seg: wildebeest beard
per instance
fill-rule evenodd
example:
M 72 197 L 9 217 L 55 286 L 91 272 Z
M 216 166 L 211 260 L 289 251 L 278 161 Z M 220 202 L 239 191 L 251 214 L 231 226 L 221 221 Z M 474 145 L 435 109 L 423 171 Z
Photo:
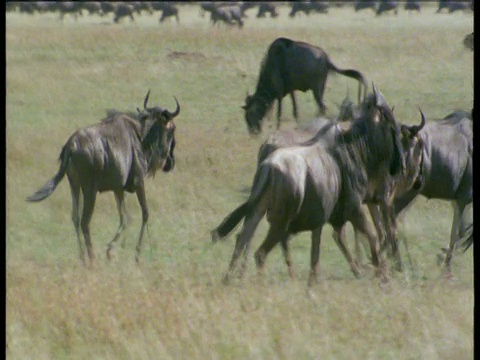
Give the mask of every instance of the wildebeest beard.
M 165 173 L 173 170 L 175 163 L 174 155 L 175 139 L 174 137 L 165 140 L 169 142 L 167 154 L 165 154 L 161 146 L 162 136 L 160 126 L 156 121 L 148 130 L 142 141 L 143 152 L 145 155 L 144 161 L 146 162 L 147 176 L 154 176 L 160 166 Z

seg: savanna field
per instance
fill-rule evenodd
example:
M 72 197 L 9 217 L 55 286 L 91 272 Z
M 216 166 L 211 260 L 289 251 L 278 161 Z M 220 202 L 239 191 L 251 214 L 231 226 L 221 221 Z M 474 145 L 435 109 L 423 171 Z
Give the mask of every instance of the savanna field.
M 375 15 L 369 10 L 356 13 L 351 6 L 332 7 L 327 14 L 289 16 L 289 4 L 277 4 L 278 18 L 256 19 L 256 9 L 248 10 L 244 28 L 210 25 L 208 15 L 201 17 L 198 4 L 179 6 L 179 24 L 174 20 L 158 23 L 159 13 L 136 15 L 135 23 L 126 18 L 114 25 L 111 16 L 85 15 L 77 20 L 67 14 L 62 22 L 55 13 L 33 15 L 6 12 L 6 357 L 14 359 L 473 359 L 474 288 L 473 279 L 473 251 L 457 252 L 453 260 L 453 280 L 444 279 L 436 255 L 448 244 L 453 213 L 450 202 L 418 198 L 399 222 L 400 251 L 406 267 L 404 272 L 391 271 L 389 283 L 380 284 L 370 267 L 363 270 L 362 278 L 356 279 L 332 238 L 332 228 L 326 224 L 322 236 L 319 281 L 307 297 L 306 291 L 310 257 L 310 232 L 293 237 L 291 247 L 297 278 L 290 280 L 280 248 L 275 248 L 267 260 L 264 275 L 258 275 L 251 255 L 245 278 L 224 286 L 221 281 L 233 252 L 235 234 L 223 242 L 212 244 L 210 233 L 226 215 L 247 198 L 254 174 L 258 147 L 275 128 L 276 107 L 265 119 L 263 135 L 249 137 L 242 107 L 247 91 L 254 93 L 261 61 L 271 41 L 282 36 L 322 46 L 337 67 L 357 69 L 384 94 L 398 120 L 409 125 L 420 123 L 419 106 L 431 122 L 457 109 L 470 110 L 473 105 L 473 53 L 462 45 L 464 36 L 473 31 L 473 12 L 436 13 L 437 3 L 424 3 L 420 13 L 407 13 L 401 4 L 398 14 Z M 60 150 L 73 131 L 104 119 L 107 108 L 130 112 L 142 107 L 147 90 L 151 90 L 149 104 L 175 110 L 175 95 L 182 106 L 176 121 L 176 168 L 170 173 L 157 172 L 156 177 L 145 179 L 150 218 L 139 265 L 135 261 L 135 249 L 142 216 L 135 194 L 125 196 L 130 225 L 125 232 L 126 247 L 117 246 L 109 263 L 106 258 L 106 247 L 118 227 L 118 216 L 113 193 L 98 194 L 90 230 L 97 262 L 94 270 L 84 267 L 78 257 L 78 247 L 71 219 L 71 195 L 66 177 L 49 198 L 39 203 L 28 203 L 24 200 L 57 173 Z M 356 100 L 357 82 L 340 75 L 329 75 L 324 98 L 329 116 L 334 117 L 346 93 Z M 300 122 L 307 122 L 318 113 L 312 94 L 297 92 Z M 283 128 L 295 127 L 290 100 L 287 96 L 283 103 Z M 267 222 L 263 219 L 251 243 L 254 251 L 266 236 Z M 348 241 L 353 251 L 353 232 L 349 224 Z

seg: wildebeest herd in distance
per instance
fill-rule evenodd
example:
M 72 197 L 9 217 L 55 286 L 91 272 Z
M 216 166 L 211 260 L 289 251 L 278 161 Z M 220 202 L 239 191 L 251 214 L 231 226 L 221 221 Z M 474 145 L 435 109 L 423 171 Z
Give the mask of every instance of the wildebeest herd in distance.
M 347 245 L 345 227 L 348 222 L 354 227 L 356 250 L 361 242 L 357 236 L 362 233 L 368 240 L 368 249 L 376 276 L 385 277 L 386 259 L 391 258 L 400 272 L 404 266 L 398 249 L 397 218 L 417 196 L 452 201 L 454 208 L 450 237 L 445 236 L 447 246 L 443 250 L 443 271 L 450 276 L 452 257 L 457 247 L 467 248 L 473 244 L 473 223 L 465 223 L 464 211 L 472 202 L 473 109 L 453 110 L 441 119 L 427 122 L 424 113 L 419 108 L 418 124 L 406 125 L 398 121 L 391 106 L 374 81 L 368 81 L 359 69 L 340 69 L 321 47 L 281 36 L 265 47 L 265 57 L 258 60 L 260 69 L 255 92 L 246 96 L 243 106 L 246 128 L 252 137 L 260 133 L 265 116 L 277 103 L 277 130 L 271 134 L 258 150 L 256 171 L 248 199 L 224 218 L 211 232 L 213 242 L 224 239 L 243 221 L 235 243 L 233 254 L 223 281 L 227 284 L 233 276 L 241 277 L 245 270 L 252 237 L 260 221 L 265 217 L 270 225 L 265 240 L 253 254 L 257 267 L 261 270 L 270 251 L 279 243 L 290 275 L 294 276 L 289 246 L 290 236 L 303 231 L 311 232 L 311 243 L 309 287 L 315 283 L 319 265 L 320 243 L 323 226 L 328 223 L 333 227 L 335 241 L 356 277 L 360 274 L 359 257 L 351 254 Z M 66 175 L 70 186 L 72 201 L 72 218 L 77 237 L 80 258 L 86 265 L 94 266 L 95 260 L 89 228 L 97 193 L 107 191 L 114 193 L 121 224 L 107 247 L 106 257 L 125 229 L 125 192 L 136 194 L 142 213 L 142 222 L 136 250 L 136 261 L 140 261 L 143 235 L 149 216 L 145 191 L 144 178 L 159 169 L 167 173 L 175 168 L 175 117 L 180 113 L 181 103 L 175 96 L 175 110 L 148 105 L 150 94 L 148 89 L 141 108 L 129 113 L 112 111 L 98 124 L 78 130 L 66 141 L 59 155 L 60 166 L 54 177 L 26 200 L 36 202 L 47 198 Z M 77 18 L 87 13 L 91 16 L 112 17 L 115 24 L 128 17 L 132 22 L 143 13 L 161 12 L 159 23 L 171 18 L 181 22 L 181 3 L 159 1 L 143 2 L 48 2 L 8 2 L 5 9 L 34 15 L 57 11 L 61 20 L 67 15 Z M 257 18 L 278 16 L 275 2 L 198 2 L 199 16 L 208 16 L 213 26 L 243 26 L 248 20 L 247 10 L 257 8 Z M 355 103 L 346 96 L 336 118 L 326 118 L 323 97 L 328 73 L 336 73 L 358 81 L 358 91 Z M 295 93 L 311 90 L 318 109 L 318 116 L 292 130 L 281 130 L 282 99 L 288 95 L 292 102 L 294 119 L 298 119 Z M 353 11 L 370 11 L 377 16 L 386 13 L 397 13 L 403 7 L 405 11 L 421 12 L 421 3 L 416 1 L 354 1 Z M 313 13 L 326 14 L 332 6 L 352 6 L 346 2 L 308 1 L 291 1 L 289 17 L 306 16 Z M 440 1 L 437 12 L 472 11 L 474 2 Z M 473 33 L 461 40 L 473 52 Z

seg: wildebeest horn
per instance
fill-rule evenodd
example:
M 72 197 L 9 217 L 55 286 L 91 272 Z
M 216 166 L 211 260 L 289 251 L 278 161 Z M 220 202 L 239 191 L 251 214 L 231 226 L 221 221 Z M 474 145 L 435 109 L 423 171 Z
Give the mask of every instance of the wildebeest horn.
M 146 96 L 144 100 L 144 109 L 147 110 L 148 110 L 147 105 L 149 97 L 150 91 L 150 89 L 149 89 Z
M 177 106 L 175 111 L 172 113 L 167 111 L 169 115 L 169 118 L 172 119 L 178 115 L 180 111 L 180 106 L 178 101 L 176 97 L 174 95 L 174 98 L 176 102 L 176 106 Z
M 414 125 L 409 127 L 409 131 L 410 131 L 412 137 L 416 135 L 425 125 L 426 124 L 426 120 L 425 116 L 420 108 L 419 109 L 422 118 L 421 120 L 421 124 L 419 125 Z

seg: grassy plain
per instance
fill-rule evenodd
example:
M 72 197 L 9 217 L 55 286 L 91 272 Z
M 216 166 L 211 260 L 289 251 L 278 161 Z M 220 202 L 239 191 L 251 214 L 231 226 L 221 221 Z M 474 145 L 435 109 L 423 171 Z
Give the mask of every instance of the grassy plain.
M 452 214 L 450 203 L 419 198 L 400 223 L 401 236 L 407 238 L 413 267 L 409 267 L 404 246 L 400 247 L 408 268 L 401 274 L 395 272 L 387 286 L 380 286 L 368 269 L 362 279 L 355 279 L 332 239 L 329 225 L 323 233 L 320 280 L 311 297 L 305 295 L 310 246 L 309 233 L 299 234 L 291 243 L 298 279 L 289 280 L 280 250 L 275 249 L 268 259 L 264 276 L 258 278 L 251 259 L 245 279 L 224 287 L 220 281 L 230 259 L 234 243 L 234 235 L 224 243 L 211 245 L 209 231 L 246 197 L 254 173 L 257 148 L 274 127 L 274 112 L 266 123 L 263 137 L 249 138 L 241 109 L 247 89 L 254 92 L 260 62 L 269 44 L 281 35 L 323 46 L 338 67 L 358 69 L 379 88 L 394 108 L 397 119 L 408 124 L 419 123 L 418 105 L 430 120 L 444 116 L 455 109 L 471 109 L 473 102 L 473 55 L 462 46 L 463 37 L 473 29 L 473 13 L 435 14 L 435 4 L 423 8 L 421 13 L 376 16 L 370 11 L 355 13 L 351 7 L 331 9 L 328 15 L 288 17 L 288 5 L 281 5 L 279 18 L 256 19 L 252 9 L 243 29 L 210 26 L 207 16 L 202 18 L 196 5 L 181 6 L 179 22 L 158 23 L 158 16 L 145 15 L 114 25 L 111 19 L 87 15 L 77 21 L 67 15 L 62 23 L 54 13 L 32 16 L 15 13 L 6 14 L 6 354 L 9 359 L 235 359 L 473 359 L 473 259 L 471 251 L 454 257 L 454 281 L 444 281 L 435 254 L 448 243 Z M 147 90 L 151 89 L 150 103 L 174 109 L 174 94 L 183 106 L 177 122 L 176 170 L 147 180 L 147 195 L 151 217 L 140 266 L 135 265 L 134 250 L 141 220 L 135 196 L 126 197 L 131 226 L 126 231 L 127 246 L 115 248 L 115 259 L 108 264 L 104 252 L 119 222 L 112 194 L 99 195 L 91 226 L 98 267 L 90 271 L 81 265 L 70 215 L 71 204 L 68 183 L 65 179 L 50 198 L 38 204 L 27 204 L 24 199 L 55 174 L 61 147 L 74 130 L 101 120 L 107 108 L 130 110 L 140 107 Z M 357 83 L 338 75 L 329 77 L 325 97 L 329 115 L 334 115 L 348 88 L 353 99 L 356 95 Z M 311 93 L 297 93 L 301 121 L 307 121 L 317 113 Z M 294 127 L 289 98 L 284 99 L 284 127 Z M 252 245 L 258 246 L 266 232 L 266 221 L 261 222 Z

